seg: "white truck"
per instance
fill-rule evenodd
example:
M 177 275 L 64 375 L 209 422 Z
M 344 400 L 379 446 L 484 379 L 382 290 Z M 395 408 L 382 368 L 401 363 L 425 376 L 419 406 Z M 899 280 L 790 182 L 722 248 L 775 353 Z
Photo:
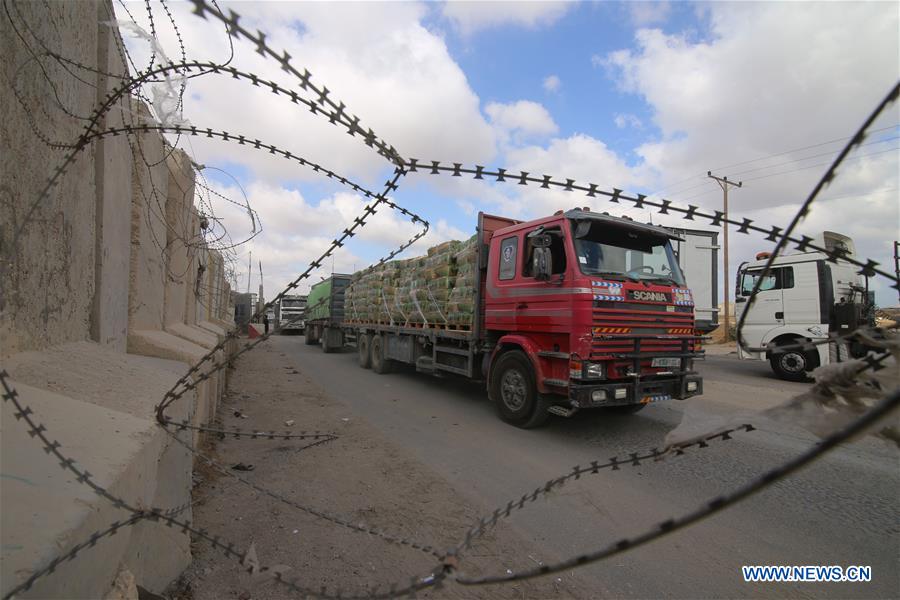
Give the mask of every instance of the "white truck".
M 835 359 L 862 356 L 867 350 L 858 343 L 836 347 L 832 344 L 817 345 L 815 351 L 798 348 L 777 352 L 776 347 L 825 339 L 830 332 L 847 334 L 861 326 L 873 324 L 873 299 L 868 290 L 868 281 L 856 273 L 859 269 L 843 261 L 829 262 L 824 252 L 809 252 L 778 256 L 763 280 L 757 296 L 752 304 L 748 301 L 755 284 L 762 272 L 770 253 L 760 252 L 754 261 L 742 263 L 738 269 L 735 296 L 737 318 L 746 312 L 742 335 L 750 351 L 738 347 L 739 359 L 768 360 L 774 372 L 784 380 L 805 381 L 808 372 Z M 825 231 L 815 243 L 829 251 L 839 250 L 847 256 L 855 256 L 854 242 L 846 235 Z
M 695 306 L 695 327 L 698 333 L 706 334 L 714 330 L 719 326 L 718 319 L 718 232 L 705 230 L 673 228 L 666 227 L 681 239 L 671 241 L 687 285 L 691 290 Z
M 305 327 L 305 314 L 307 306 L 307 296 L 303 295 L 285 295 L 280 302 L 280 309 L 278 317 L 279 327 L 282 334 L 300 333 L 304 331 Z

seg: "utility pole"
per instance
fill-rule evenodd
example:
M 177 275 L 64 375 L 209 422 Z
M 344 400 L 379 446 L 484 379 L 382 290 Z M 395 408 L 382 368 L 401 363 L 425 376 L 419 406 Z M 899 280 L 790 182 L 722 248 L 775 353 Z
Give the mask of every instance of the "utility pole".
M 263 273 L 260 259 L 259 264 L 260 281 L 259 286 L 258 301 L 256 310 L 261 311 L 264 305 L 264 300 L 263 277 Z
M 708 170 L 708 177 L 714 179 L 723 190 L 724 219 L 723 223 L 724 241 L 724 283 L 723 287 L 724 291 L 724 316 L 725 338 L 726 342 L 729 341 L 730 321 L 730 312 L 729 291 L 730 287 L 729 268 L 729 256 L 728 252 L 729 248 L 728 235 L 728 189 L 730 185 L 738 188 L 742 187 L 742 182 L 736 182 L 730 181 L 726 177 L 716 177 Z
M 252 273 L 252 251 L 250 251 L 249 256 L 248 274 L 247 291 L 248 295 L 250 292 L 250 288 Z
M 900 279 L 900 241 L 893 241 L 894 249 L 894 253 L 895 273 L 898 279 Z M 900 289 L 898 289 L 898 298 L 900 298 Z

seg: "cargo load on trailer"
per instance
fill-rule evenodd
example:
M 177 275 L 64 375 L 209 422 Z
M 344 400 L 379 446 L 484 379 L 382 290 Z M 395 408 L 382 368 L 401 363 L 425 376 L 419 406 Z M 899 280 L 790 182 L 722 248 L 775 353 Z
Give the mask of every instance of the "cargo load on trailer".
M 305 338 L 308 345 L 321 343 L 323 350 L 328 353 L 341 348 L 344 344 L 342 329 L 344 320 L 345 292 L 350 280 L 350 276 L 345 274 L 334 274 L 312 286 L 307 298 Z
M 348 323 L 373 323 L 421 327 L 442 327 L 454 329 L 471 329 L 474 316 L 475 267 L 477 238 L 474 236 L 465 242 L 449 241 L 429 249 L 427 255 L 406 260 L 391 261 L 354 274 L 346 291 L 345 308 Z

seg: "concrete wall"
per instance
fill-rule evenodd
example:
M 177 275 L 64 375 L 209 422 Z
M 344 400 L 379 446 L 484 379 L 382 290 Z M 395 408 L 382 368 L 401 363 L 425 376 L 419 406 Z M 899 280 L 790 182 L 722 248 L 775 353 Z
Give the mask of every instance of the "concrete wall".
M 129 325 L 132 330 L 161 330 L 164 323 L 166 268 L 165 248 L 166 242 L 166 200 L 168 193 L 168 166 L 164 160 L 154 165 L 153 157 L 162 157 L 165 149 L 164 141 L 158 133 L 151 131 L 132 136 L 132 144 L 134 148 L 132 176 L 130 278 L 129 307 Z M 143 102 L 132 100 L 132 110 L 138 119 L 149 119 L 149 112 Z
M 97 104 L 121 80 L 112 75 L 125 73 L 119 33 L 103 24 L 116 19 L 110 0 L 86 0 L 81 2 L 11 3 L 0 15 L 0 49 L 5 85 L 0 86 L 0 147 L 4 148 L 0 169 L 0 369 L 8 370 L 23 399 L 77 463 L 88 468 L 103 486 L 135 506 L 169 508 L 190 500 L 192 454 L 155 423 L 154 407 L 183 373 L 229 334 L 231 309 L 222 256 L 204 246 L 195 199 L 192 161 L 154 132 L 106 138 L 86 146 L 45 199 L 39 193 L 69 149 L 50 145 L 74 143 Z M 0 462 L 4 484 L 0 488 L 2 547 L 0 596 L 98 529 L 129 516 L 72 479 L 25 431 L 8 402 L 3 404 Z M 17 597 L 105 597 L 116 579 L 126 572 L 142 587 L 158 593 L 190 562 L 190 538 L 179 531 L 148 520 L 103 540 Z M 220 371 L 173 405 L 169 416 L 202 425 L 212 418 L 225 387 L 225 373 Z M 150 117 L 142 102 L 126 97 L 97 125 L 100 130 Z M 48 49 L 90 68 L 63 67 L 47 54 Z M 226 361 L 232 345 L 217 352 L 216 361 Z M 196 444 L 199 436 L 186 431 L 181 441 Z M 190 509 L 180 515 L 190 520 Z
M 89 338 L 91 330 L 91 314 L 95 289 L 95 214 L 97 195 L 93 146 L 82 152 L 49 197 L 38 202 L 39 195 L 53 169 L 59 164 L 63 150 L 49 150 L 44 140 L 72 143 L 85 126 L 49 102 L 56 95 L 67 109 L 77 115 L 88 115 L 96 101 L 97 90 L 73 80 L 56 61 L 41 61 L 48 77 L 32 62 L 29 50 L 22 44 L 5 15 L 0 12 L 0 54 L 5 77 L 0 88 L 0 104 L 4 112 L 0 124 L 0 148 L 4 148 L 0 168 L 0 271 L 0 356 Z M 49 12 L 42 3 L 17 3 L 9 8 L 13 16 L 35 27 L 44 45 L 86 65 L 96 63 L 98 43 L 97 4 L 92 2 L 55 3 Z M 28 109 L 21 108 L 16 93 Z M 20 230 L 27 218 L 29 226 Z
M 91 324 L 91 339 L 120 351 L 125 351 L 128 322 L 128 296 L 122 292 L 128 288 L 130 266 L 128 253 L 121 250 L 128 247 L 131 231 L 131 216 L 128 208 L 132 195 L 132 158 L 129 139 L 124 136 L 102 138 L 94 144 L 95 218 L 95 280 Z M 113 74 L 127 73 L 122 54 L 118 51 L 120 40 L 113 29 L 100 24 L 97 45 L 97 62 L 100 71 Z M 126 96 L 97 124 L 100 130 L 121 126 L 130 120 L 130 100 Z M 113 85 L 118 85 L 121 81 L 98 73 L 95 103 L 99 105 Z M 97 23 L 103 23 L 109 19 L 106 4 L 97 3 Z

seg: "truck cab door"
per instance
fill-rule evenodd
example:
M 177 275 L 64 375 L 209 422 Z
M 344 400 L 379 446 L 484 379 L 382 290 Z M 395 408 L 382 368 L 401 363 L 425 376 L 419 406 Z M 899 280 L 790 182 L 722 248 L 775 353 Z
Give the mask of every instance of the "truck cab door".
M 569 267 L 571 263 L 565 229 L 559 226 L 549 225 L 540 227 L 524 236 L 523 256 L 522 267 L 517 278 L 517 284 L 521 294 L 520 299 L 516 306 L 516 325 L 520 331 L 546 332 L 568 332 L 572 321 L 572 298 L 571 291 L 567 285 L 573 279 Z M 535 271 L 534 257 L 536 250 L 530 234 L 542 233 L 549 236 L 550 241 L 547 266 L 549 271 L 547 279 L 541 279 Z
M 759 292 L 751 306 L 750 296 L 756 282 L 762 275 L 762 269 L 747 269 L 739 274 L 738 296 L 736 296 L 736 315 L 739 319 L 746 312 L 744 327 L 742 333 L 745 340 L 751 347 L 760 347 L 767 340 L 769 332 L 782 326 L 785 321 L 783 292 L 781 282 L 782 268 L 775 267 L 763 277 Z

